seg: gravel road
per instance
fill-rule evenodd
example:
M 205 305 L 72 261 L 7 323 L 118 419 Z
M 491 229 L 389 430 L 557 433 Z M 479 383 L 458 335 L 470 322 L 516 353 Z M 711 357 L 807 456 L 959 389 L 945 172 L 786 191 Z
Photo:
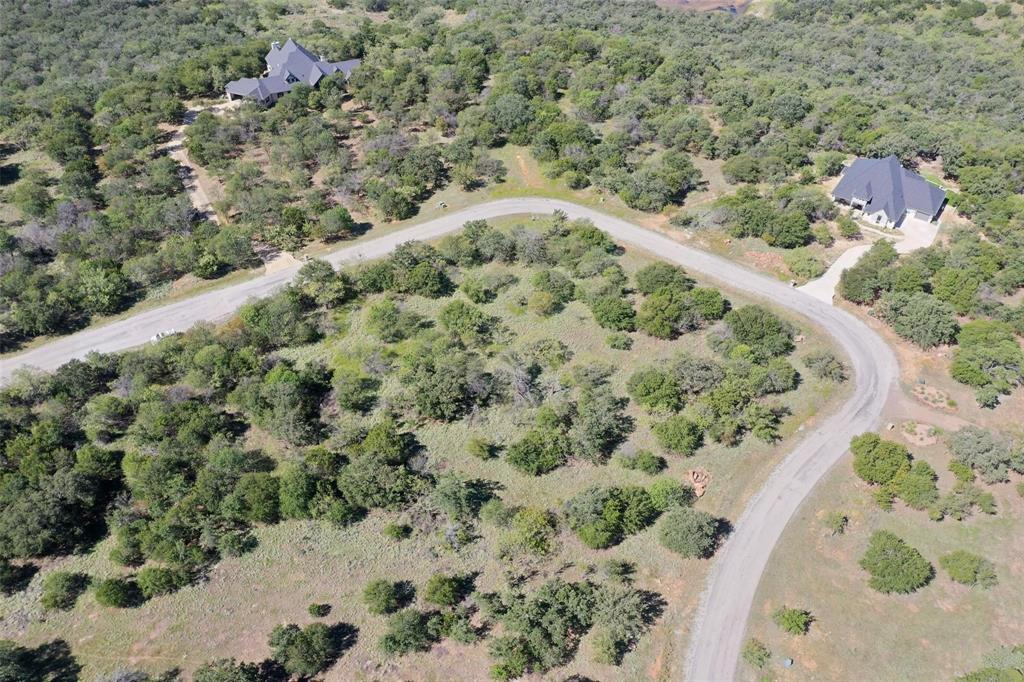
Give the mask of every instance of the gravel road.
M 680 244 L 664 236 L 592 209 L 563 201 L 539 198 L 520 198 L 488 202 L 332 252 L 326 259 L 335 266 L 384 256 L 405 240 L 431 240 L 456 230 L 469 220 L 562 210 L 572 218 L 587 218 L 620 242 L 638 247 L 743 292 L 769 300 L 809 320 L 828 332 L 849 357 L 856 387 L 846 403 L 804 435 L 734 522 L 734 531 L 715 557 L 686 658 L 686 677 L 689 681 L 734 679 L 748 616 L 761 574 L 783 529 L 812 488 L 843 455 L 852 436 L 877 427 L 884 402 L 899 370 L 895 356 L 883 340 L 855 317 L 797 289 L 725 259 Z M 0 383 L 6 383 L 17 368 L 28 366 L 51 369 L 91 351 L 112 352 L 147 343 L 157 332 L 170 329 L 183 330 L 200 321 L 216 321 L 227 317 L 249 298 L 267 296 L 288 282 L 298 270 L 297 266 L 141 313 L 104 326 L 88 329 L 0 361 Z

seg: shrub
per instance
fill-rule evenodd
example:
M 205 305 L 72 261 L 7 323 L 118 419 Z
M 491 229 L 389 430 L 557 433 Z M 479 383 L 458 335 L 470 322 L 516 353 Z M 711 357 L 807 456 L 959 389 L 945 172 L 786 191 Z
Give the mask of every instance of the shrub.
M 462 580 L 455 576 L 449 576 L 441 574 L 434 574 L 425 585 L 423 592 L 424 601 L 441 606 L 454 606 L 462 600 Z
M 626 385 L 628 393 L 636 403 L 650 411 L 675 412 L 683 406 L 683 398 L 681 389 L 674 372 L 648 367 L 634 372 L 628 380 Z
M 314 603 L 309 605 L 308 612 L 313 618 L 322 618 L 327 616 L 331 611 L 331 605 L 326 603 Z
M 432 634 L 429 627 L 429 616 L 425 613 L 412 609 L 406 609 L 391 616 L 388 621 L 388 630 L 379 642 L 381 650 L 389 654 L 403 655 L 407 653 L 418 651 L 428 651 L 437 639 L 436 635 Z
M 774 612 L 772 617 L 775 623 L 784 631 L 791 634 L 801 635 L 806 634 L 810 626 L 814 619 L 809 611 L 783 606 Z
M 515 510 L 508 508 L 500 498 L 494 497 L 482 505 L 479 516 L 482 521 L 500 527 L 509 527 L 515 514 Z
M 521 471 L 535 476 L 550 472 L 565 463 L 570 450 L 570 443 L 565 435 L 553 429 L 532 429 L 521 439 L 509 447 L 505 457 L 507 461 Z
M 883 593 L 908 593 L 913 592 L 930 582 L 934 574 L 934 568 L 920 553 L 893 533 L 886 531 L 876 531 L 871 537 L 866 552 L 859 562 L 860 566 L 870 574 L 869 585 L 874 589 Z
M 663 288 L 650 295 L 641 303 L 639 311 L 636 316 L 636 326 L 645 333 L 656 338 L 667 339 L 673 338 L 679 330 L 684 318 L 683 295 L 674 289 Z
M 566 503 L 565 512 L 567 522 L 587 547 L 595 549 L 605 548 L 619 543 L 626 536 L 638 532 L 652 523 L 658 514 L 647 492 L 642 488 L 634 486 L 605 488 L 595 487 L 587 488 Z
M 810 353 L 803 359 L 804 363 L 816 378 L 827 379 L 838 382 L 844 382 L 847 378 L 847 367 L 836 357 L 834 353 L 828 350 L 823 350 Z
M 140 570 L 136 577 L 138 585 L 146 599 L 169 594 L 176 590 L 185 582 L 185 578 L 179 571 L 162 567 L 147 567 Z
M 881 439 L 877 434 L 866 433 L 853 439 L 850 446 L 854 456 L 853 467 L 855 472 L 865 482 L 882 485 L 889 483 L 901 473 L 909 471 L 911 458 L 910 454 L 905 447 L 898 443 Z
M 848 216 L 842 214 L 837 220 L 837 224 L 841 237 L 848 239 L 858 239 L 862 236 L 860 228 L 854 220 Z
M 959 460 L 954 459 L 949 462 L 948 470 L 953 474 L 957 481 L 970 483 L 976 479 L 973 471 L 970 466 Z
M 673 479 L 664 477 L 653 481 L 648 490 L 652 503 L 658 511 L 663 512 L 674 506 L 688 507 L 693 504 L 696 498 L 694 490 L 691 486 L 683 484 Z
M 396 583 L 381 579 L 377 579 L 367 584 L 363 592 L 363 601 L 370 613 L 379 615 L 393 613 L 400 608 L 402 600 L 400 586 Z
M 783 256 L 783 261 L 792 273 L 798 277 L 809 279 L 820 277 L 826 270 L 825 266 L 815 255 L 805 248 L 799 248 L 786 252 Z
M 120 608 L 127 608 L 139 605 L 142 601 L 142 596 L 138 586 L 134 581 L 118 578 L 100 580 L 95 587 L 95 597 L 98 603 L 102 606 Z
M 793 337 L 795 332 L 792 326 L 764 307 L 757 305 L 748 305 L 732 310 L 726 314 L 724 319 L 735 341 L 747 345 L 760 357 L 788 354 L 793 349 Z
M 497 455 L 496 449 L 491 442 L 484 438 L 480 437 L 472 437 L 467 444 L 467 451 L 470 455 L 483 460 L 494 459 Z
M 666 512 L 658 523 L 659 540 L 664 547 L 686 558 L 707 558 L 713 554 L 717 543 L 720 523 L 710 514 L 687 507 L 676 507 Z
M 537 292 L 549 294 L 555 307 L 559 308 L 575 298 L 576 292 L 576 285 L 570 278 L 557 270 L 545 269 L 535 273 L 531 279 L 531 283 Z
M 683 269 L 671 264 L 663 262 L 655 262 L 644 267 L 637 271 L 634 277 L 637 291 L 645 295 L 649 295 L 662 288 L 668 288 L 683 292 L 690 290 L 694 284 L 693 280 L 689 277 Z
M 963 550 L 957 550 L 939 558 L 939 564 L 949 575 L 952 580 L 965 585 L 976 586 L 986 589 L 996 585 L 998 581 L 993 564 L 985 558 Z
M 828 528 L 833 536 L 844 534 L 849 522 L 848 516 L 844 513 L 837 510 L 833 510 L 826 514 L 824 521 L 826 528 Z
M 936 484 L 937 476 L 933 468 L 926 461 L 915 461 L 909 470 L 896 476 L 892 483 L 892 491 L 910 507 L 919 510 L 925 509 L 932 505 L 938 500 L 939 496 Z
M 512 544 L 533 554 L 541 556 L 549 554 L 553 549 L 552 544 L 557 531 L 557 520 L 551 512 L 541 509 L 526 507 L 517 511 L 511 519 L 512 533 Z
M 741 653 L 743 660 L 752 667 L 759 670 L 765 668 L 769 664 L 771 657 L 771 652 L 763 643 L 756 639 L 751 638 L 745 643 Z
M 671 453 L 690 456 L 700 447 L 703 441 L 703 434 L 700 428 L 692 421 L 681 415 L 675 415 L 653 426 L 653 431 L 660 445 Z
M 624 351 L 632 349 L 633 342 L 632 338 L 626 332 L 616 332 L 606 336 L 606 343 L 608 347 L 614 350 L 620 350 Z
M 548 292 L 542 291 L 536 291 L 530 294 L 527 303 L 527 307 L 529 311 L 539 316 L 544 317 L 552 315 L 560 310 L 560 306 L 554 296 Z
M 595 319 L 601 327 L 615 331 L 635 331 L 635 312 L 628 300 L 614 296 L 605 295 L 597 297 L 588 304 Z
M 1008 480 L 1008 473 L 1011 469 L 1024 474 L 1024 450 L 1014 453 L 1012 444 L 1005 438 L 1000 435 L 976 426 L 969 426 L 960 429 L 951 435 L 948 442 L 953 458 L 977 471 L 985 482 L 992 483 Z
M 610 581 L 620 584 L 628 584 L 632 583 L 636 568 L 635 563 L 620 559 L 611 559 L 604 563 L 604 572 Z
M 88 588 L 89 578 L 86 574 L 63 571 L 55 571 L 46 576 L 43 582 L 42 589 L 41 604 L 45 610 L 68 610 L 73 608 L 78 598 Z
M 667 465 L 666 461 L 661 457 L 647 450 L 641 450 L 631 457 L 626 456 L 619 458 L 620 464 L 625 468 L 633 470 L 638 470 L 650 475 L 654 475 L 661 472 Z
M 279 625 L 272 630 L 269 639 L 272 658 L 282 665 L 287 672 L 300 677 L 310 677 L 324 671 L 334 663 L 344 648 L 344 640 L 341 626 L 329 627 L 322 623 L 313 623 L 302 629 L 297 624 Z
M 884 295 L 877 305 L 877 311 L 880 317 L 889 324 L 897 334 L 923 348 L 931 348 L 938 345 L 952 343 L 958 330 L 956 314 L 951 306 L 926 293 L 917 293 L 909 294 L 896 292 Z
M 383 532 L 385 535 L 397 541 L 405 539 L 411 536 L 413 530 L 408 524 L 390 523 L 384 527 Z
M 474 305 L 460 300 L 455 300 L 443 307 L 439 315 L 438 319 L 442 327 L 459 338 L 468 345 L 483 345 L 490 341 L 494 324 L 494 320 Z

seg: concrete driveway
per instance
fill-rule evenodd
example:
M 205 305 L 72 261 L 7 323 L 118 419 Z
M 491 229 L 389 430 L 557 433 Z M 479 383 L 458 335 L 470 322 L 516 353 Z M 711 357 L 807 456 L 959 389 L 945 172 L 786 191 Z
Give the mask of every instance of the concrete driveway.
M 822 276 L 803 285 L 798 289 L 828 304 L 833 301 L 842 272 L 854 266 L 870 248 L 871 244 L 861 244 L 852 247 L 843 252 Z M 931 245 L 937 236 L 939 224 L 907 217 L 901 226 L 898 238 L 893 239 L 896 251 L 901 254 L 908 253 Z

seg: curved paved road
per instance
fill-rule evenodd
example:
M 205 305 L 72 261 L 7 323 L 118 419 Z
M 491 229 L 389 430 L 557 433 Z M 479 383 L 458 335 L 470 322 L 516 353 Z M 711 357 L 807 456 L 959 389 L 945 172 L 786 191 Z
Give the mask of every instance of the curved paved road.
M 878 336 L 856 318 L 805 293 L 729 261 L 686 246 L 612 216 L 568 202 L 533 197 L 489 202 L 336 251 L 326 258 L 334 265 L 384 256 L 403 241 L 433 239 L 458 229 L 467 221 L 514 214 L 547 213 L 560 209 L 573 218 L 586 218 L 621 242 L 630 244 L 743 291 L 767 299 L 805 317 L 829 332 L 848 355 L 855 375 L 854 395 L 835 413 L 807 434 L 778 466 L 735 524 L 735 530 L 715 559 L 693 632 L 685 673 L 689 681 L 734 679 L 748 615 L 758 583 L 778 537 L 807 494 L 846 450 L 851 436 L 875 428 L 888 392 L 897 377 L 898 365 L 892 352 Z M 158 331 L 170 328 L 185 329 L 198 321 L 224 319 L 249 298 L 268 295 L 292 279 L 298 266 L 146 312 L 106 326 L 86 330 L 2 361 L 0 383 L 8 380 L 15 368 L 30 365 L 50 370 L 91 350 L 110 352 L 144 344 Z

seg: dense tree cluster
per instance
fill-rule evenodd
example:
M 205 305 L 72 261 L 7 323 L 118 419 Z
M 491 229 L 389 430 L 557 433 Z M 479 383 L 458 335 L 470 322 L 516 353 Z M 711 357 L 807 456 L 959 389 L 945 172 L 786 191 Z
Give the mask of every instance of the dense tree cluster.
M 531 672 L 542 673 L 566 663 L 574 656 L 582 637 L 593 631 L 595 657 L 599 663 L 617 665 L 661 612 L 662 602 L 658 596 L 628 586 L 585 582 L 567 582 L 555 577 L 527 595 L 518 590 L 507 593 L 482 595 L 484 613 L 502 624 L 506 634 L 494 639 L 490 646 L 491 655 L 498 661 L 491 669 L 493 679 L 510 680 Z
M 915 460 L 904 446 L 898 443 L 880 438 L 877 434 L 865 433 L 851 440 L 854 472 L 864 481 L 875 486 L 875 499 L 883 509 L 891 509 L 894 501 L 897 497 L 913 509 L 928 511 L 931 519 L 938 520 L 948 517 L 960 520 L 970 515 L 975 507 L 988 514 L 995 513 L 995 499 L 992 494 L 974 486 L 969 462 L 990 475 L 1005 476 L 1007 462 L 998 458 L 1009 456 L 1009 449 L 992 457 L 992 449 L 999 450 L 995 439 L 981 429 L 968 427 L 951 436 L 951 447 L 956 463 L 967 465 L 965 472 L 949 492 L 941 495 L 937 485 L 938 475 L 925 460 Z
M 845 299 L 862 304 L 876 303 L 875 310 L 901 336 L 924 348 L 945 344 L 955 344 L 950 372 L 953 378 L 975 389 L 979 405 L 995 407 L 1002 396 L 1024 383 L 1024 355 L 1019 346 L 1019 338 L 1024 332 L 1024 307 L 999 300 L 1024 287 L 1024 273 L 1020 265 L 1024 258 L 1018 232 L 983 239 L 975 232 L 955 230 L 949 247 L 934 246 L 897 259 L 896 251 L 885 241 L 876 242 L 866 256 L 842 274 L 838 291 Z M 961 317 L 971 318 L 967 323 L 960 324 Z

